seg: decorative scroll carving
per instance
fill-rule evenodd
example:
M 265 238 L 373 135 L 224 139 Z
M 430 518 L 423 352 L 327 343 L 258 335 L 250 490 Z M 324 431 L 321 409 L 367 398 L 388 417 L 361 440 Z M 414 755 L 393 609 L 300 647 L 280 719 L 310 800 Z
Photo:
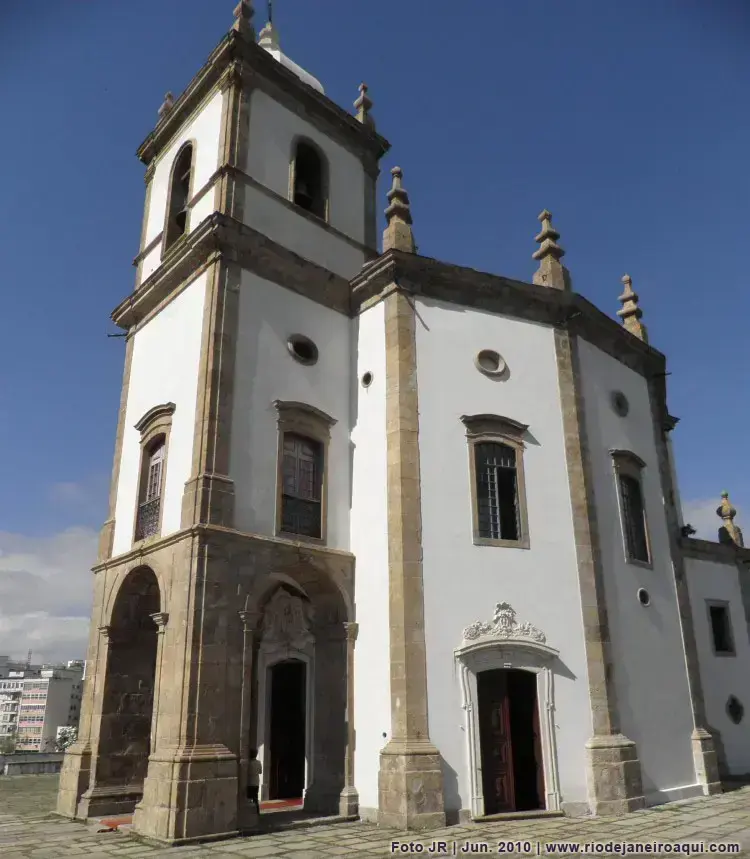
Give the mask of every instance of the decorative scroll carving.
M 516 619 L 516 612 L 509 603 L 498 603 L 495 608 L 492 622 L 484 622 L 478 621 L 465 628 L 463 632 L 463 641 L 475 643 L 480 639 L 529 640 L 542 644 L 546 644 L 546 637 L 544 633 L 530 623 L 526 622 L 519 624 Z

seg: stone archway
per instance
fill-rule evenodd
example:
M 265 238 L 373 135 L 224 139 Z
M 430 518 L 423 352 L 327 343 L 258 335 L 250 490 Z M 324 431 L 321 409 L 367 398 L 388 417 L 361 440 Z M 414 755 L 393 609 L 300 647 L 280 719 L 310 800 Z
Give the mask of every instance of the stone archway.
M 349 699 L 352 694 L 353 648 L 356 625 L 349 621 L 349 605 L 326 571 L 301 566 L 266 575 L 248 600 L 256 628 L 254 653 L 255 672 L 250 719 L 250 745 L 257 748 L 264 771 L 261 781 L 261 799 L 271 799 L 272 729 L 280 730 L 273 714 L 273 679 L 285 670 L 278 667 L 297 663 L 304 680 L 304 731 L 304 779 L 302 795 L 306 812 L 337 814 L 344 805 L 349 809 L 356 798 L 353 782 L 353 758 L 351 754 L 353 727 L 349 721 Z
M 551 666 L 560 653 L 548 645 L 544 633 L 529 623 L 517 623 L 515 610 L 506 602 L 496 605 L 492 622 L 475 622 L 464 630 L 462 644 L 455 652 L 460 671 L 462 704 L 465 715 L 468 772 L 471 797 L 471 813 L 474 818 L 481 817 L 487 813 L 484 794 L 485 786 L 482 774 L 482 755 L 480 713 L 479 676 L 486 673 L 513 672 L 527 677 L 533 675 L 535 683 L 535 698 L 539 722 L 539 735 L 543 781 L 540 787 L 542 809 L 549 811 L 559 811 L 561 802 L 554 721 L 554 675 Z
M 113 788 L 122 795 L 123 801 L 135 803 L 142 793 L 151 747 L 151 735 L 154 701 L 158 639 L 158 628 L 154 618 L 160 611 L 160 591 L 156 576 L 150 568 L 143 566 L 127 574 L 116 595 L 109 624 L 103 631 L 109 640 L 103 691 L 96 780 L 100 791 Z

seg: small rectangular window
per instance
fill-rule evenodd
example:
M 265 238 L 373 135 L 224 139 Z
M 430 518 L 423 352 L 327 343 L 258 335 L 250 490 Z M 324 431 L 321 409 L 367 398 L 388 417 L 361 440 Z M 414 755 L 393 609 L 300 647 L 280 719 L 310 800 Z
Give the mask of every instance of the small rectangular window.
M 640 480 L 636 477 L 625 473 L 619 473 L 619 483 L 622 508 L 623 523 L 628 559 L 646 563 L 650 561 L 645 514 L 641 484 Z
M 478 535 L 482 539 L 516 541 L 520 539 L 520 530 L 518 495 L 518 485 L 515 449 L 507 445 L 491 442 L 481 442 L 474 445 L 477 503 Z
M 323 445 L 317 441 L 286 432 L 283 439 L 282 482 L 282 507 L 281 511 L 282 531 L 291 534 L 296 534 L 321 539 L 322 530 Z
M 718 654 L 734 655 L 735 654 L 728 606 L 719 604 L 709 604 L 709 616 L 714 652 Z

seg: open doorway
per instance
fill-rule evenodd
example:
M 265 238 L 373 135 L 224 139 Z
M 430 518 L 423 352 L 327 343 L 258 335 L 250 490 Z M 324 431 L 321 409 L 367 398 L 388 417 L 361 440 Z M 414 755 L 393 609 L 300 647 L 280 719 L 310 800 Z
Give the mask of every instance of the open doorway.
M 268 798 L 272 800 L 302 798 L 305 786 L 306 710 L 306 664 L 299 660 L 288 660 L 274 664 L 269 670 L 270 696 L 269 716 L 270 720 L 268 779 L 269 787 Z
M 544 788 L 535 673 L 513 669 L 496 669 L 480 672 L 477 676 L 478 710 L 484 805 L 486 815 L 544 808 Z

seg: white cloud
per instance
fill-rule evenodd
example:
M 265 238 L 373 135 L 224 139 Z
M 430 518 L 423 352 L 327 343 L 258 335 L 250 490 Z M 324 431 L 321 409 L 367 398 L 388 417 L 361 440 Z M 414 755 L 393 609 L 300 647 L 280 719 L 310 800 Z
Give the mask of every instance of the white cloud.
M 93 591 L 93 576 L 90 569 L 96 558 L 98 535 L 92 528 L 71 528 L 47 537 L 32 537 L 16 533 L 0 532 L 0 654 L 22 659 L 31 648 L 34 662 L 46 661 L 53 662 L 85 657 Z
M 718 541 L 718 530 L 721 525 L 721 519 L 716 515 L 716 510 L 719 505 L 716 498 L 700 500 L 691 500 L 683 503 L 683 521 L 696 529 L 695 537 L 702 539 L 714 541 Z

